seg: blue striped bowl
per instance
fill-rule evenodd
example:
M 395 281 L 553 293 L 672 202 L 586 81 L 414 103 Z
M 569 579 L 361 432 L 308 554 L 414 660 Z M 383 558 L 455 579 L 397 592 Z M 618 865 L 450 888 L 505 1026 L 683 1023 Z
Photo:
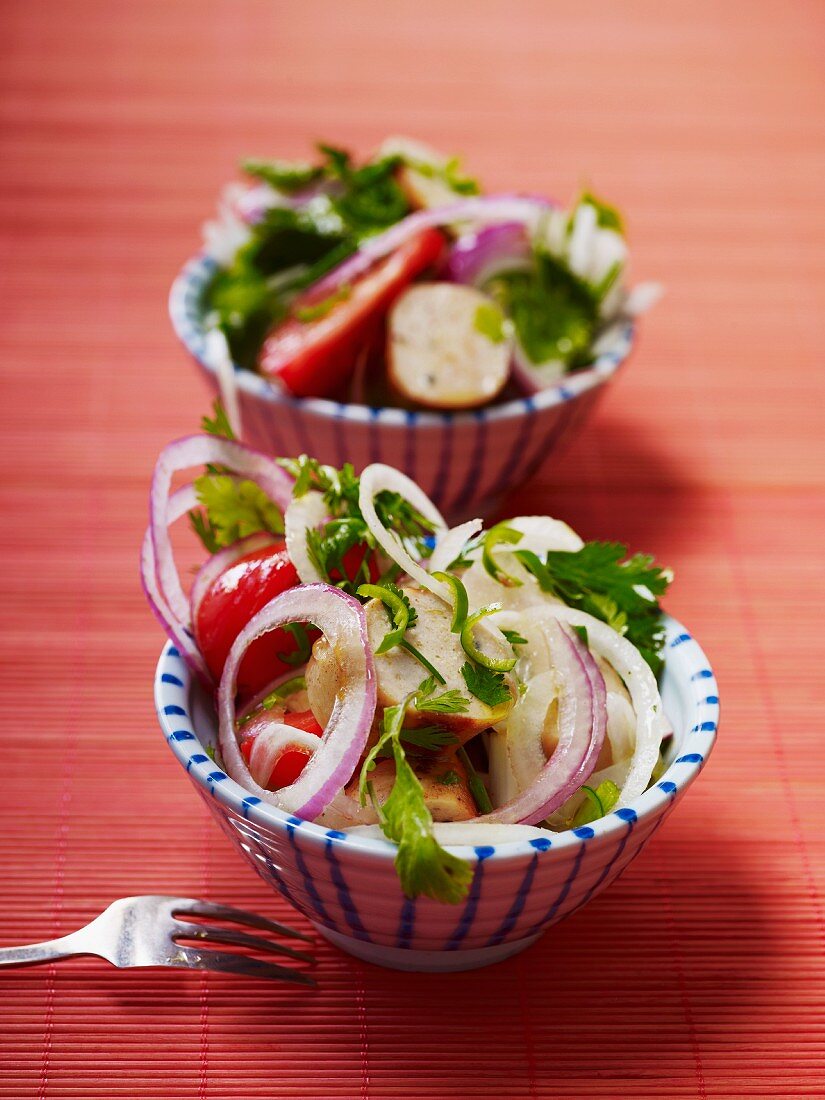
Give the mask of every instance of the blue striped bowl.
M 454 521 L 491 512 L 506 494 L 528 480 L 562 439 L 569 435 L 593 406 L 604 384 L 614 375 L 632 347 L 635 327 L 628 322 L 617 334 L 615 341 L 590 367 L 566 377 L 563 382 L 533 395 L 471 412 L 439 413 L 372 407 L 311 398 L 289 397 L 256 373 L 238 369 L 237 382 L 244 441 L 266 452 L 287 457 L 307 453 L 322 461 L 339 467 L 350 461 L 358 471 L 371 462 L 385 462 L 402 470 L 421 485 L 447 518 Z M 200 367 L 210 386 L 217 392 L 217 380 L 205 357 L 204 292 L 216 270 L 215 260 L 202 254 L 189 261 L 175 281 L 170 294 L 169 311 L 175 332 Z
M 168 744 L 230 841 L 257 872 L 310 920 L 322 934 L 345 951 L 371 962 L 400 969 L 442 971 L 470 969 L 498 961 L 529 946 L 551 925 L 575 912 L 608 886 L 645 846 L 703 767 L 716 737 L 719 709 L 715 678 L 699 645 L 676 621 L 666 618 L 667 648 L 661 695 L 675 732 L 668 750 L 668 770 L 637 802 L 585 827 L 528 841 L 452 849 L 474 863 L 474 878 L 467 900 L 459 907 L 403 897 L 393 866 L 394 848 L 385 841 L 331 831 L 286 814 L 250 795 L 217 767 L 206 751 L 217 741 L 213 707 L 194 683 L 177 651 L 168 643 L 162 653 L 155 678 L 155 701 L 161 727 Z

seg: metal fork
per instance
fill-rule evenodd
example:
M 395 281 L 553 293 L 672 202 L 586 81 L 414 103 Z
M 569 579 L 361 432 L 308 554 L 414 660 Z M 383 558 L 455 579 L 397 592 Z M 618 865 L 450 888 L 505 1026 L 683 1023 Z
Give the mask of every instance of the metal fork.
M 274 979 L 314 986 L 316 982 L 302 971 L 237 953 L 183 946 L 176 941 L 183 939 L 244 947 L 312 963 L 315 958 L 304 952 L 243 931 L 195 923 L 176 918 L 175 914 L 230 922 L 288 937 L 312 942 L 309 937 L 289 927 L 249 912 L 202 900 L 155 895 L 125 897 L 114 902 L 86 926 L 66 936 L 33 945 L 0 949 L 0 966 L 31 965 L 79 955 L 97 955 L 119 968 L 157 966 L 226 972 L 251 977 Z

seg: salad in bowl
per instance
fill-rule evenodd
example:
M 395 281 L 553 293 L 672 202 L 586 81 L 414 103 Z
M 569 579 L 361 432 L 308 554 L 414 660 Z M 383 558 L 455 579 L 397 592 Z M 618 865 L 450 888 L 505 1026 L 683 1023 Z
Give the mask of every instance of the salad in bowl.
M 410 139 L 390 138 L 367 161 L 358 165 L 349 151 L 322 143 L 315 163 L 245 160 L 242 167 L 251 184 L 229 186 L 221 200 L 218 218 L 205 224 L 205 247 L 216 266 L 203 291 L 204 327 L 210 335 L 210 357 L 256 372 L 284 394 L 383 406 L 452 411 L 473 409 L 538 391 L 593 363 L 601 349 L 615 343 L 623 325 L 649 305 L 658 291 L 650 285 L 627 289 L 627 254 L 622 218 L 616 209 L 586 191 L 566 210 L 543 198 L 510 194 L 483 194 L 479 183 L 462 172 L 457 160 Z M 231 385 L 232 371 L 222 370 L 220 377 Z
M 314 823 L 329 844 L 345 839 L 367 846 L 377 840 L 393 855 L 398 896 L 444 908 L 472 903 L 479 854 L 489 845 L 529 842 L 537 853 L 555 849 L 558 837 L 592 835 L 599 820 L 636 821 L 636 805 L 664 773 L 663 750 L 673 733 L 659 690 L 666 631 L 659 604 L 671 577 L 649 557 L 608 542 L 583 542 L 567 524 L 546 516 L 520 516 L 485 529 L 478 519 L 451 528 L 418 485 L 390 466 L 372 463 L 357 477 L 351 467 L 332 468 L 307 457 L 275 460 L 237 441 L 221 413 L 204 423 L 211 431 L 172 443 L 160 455 L 152 483 L 150 522 L 142 549 L 142 578 L 151 606 L 170 637 L 173 653 L 214 706 L 213 786 L 230 779 L 244 795 L 241 829 L 248 829 L 249 810 L 283 823 L 291 845 L 302 823 Z M 209 555 L 186 593 L 175 564 L 169 527 L 186 515 Z M 171 488 L 179 472 L 202 466 L 206 470 L 183 487 Z M 190 739 L 186 730 L 169 733 L 176 742 Z M 189 712 L 175 702 L 164 716 Z M 689 680 L 706 690 L 703 673 Z M 476 860 L 460 855 L 469 846 Z

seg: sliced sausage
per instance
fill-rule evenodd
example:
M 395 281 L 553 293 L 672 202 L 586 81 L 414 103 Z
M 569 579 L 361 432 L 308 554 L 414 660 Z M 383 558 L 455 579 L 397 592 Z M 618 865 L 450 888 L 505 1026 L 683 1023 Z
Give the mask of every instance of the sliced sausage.
M 493 301 L 473 287 L 442 282 L 413 284 L 397 298 L 390 312 L 387 356 L 390 382 L 404 399 L 433 408 L 452 409 L 471 408 L 486 404 L 497 396 L 506 384 L 510 370 L 511 344 L 503 329 L 504 317 Z

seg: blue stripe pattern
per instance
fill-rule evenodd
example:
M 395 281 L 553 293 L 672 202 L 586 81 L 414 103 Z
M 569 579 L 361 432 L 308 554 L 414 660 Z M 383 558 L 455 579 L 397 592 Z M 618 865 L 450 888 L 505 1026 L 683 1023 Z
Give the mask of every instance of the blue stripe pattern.
M 535 935 L 547 924 L 551 921 L 566 899 L 575 880 L 579 873 L 586 849 L 586 842 L 584 839 L 575 857 L 570 873 L 565 881 L 559 894 L 543 917 L 532 925 L 524 935 L 525 939 Z M 577 835 L 583 830 L 576 830 Z
M 484 872 L 484 861 L 494 854 L 495 849 L 490 846 L 479 846 L 474 849 L 478 861 L 476 865 L 470 891 L 461 917 L 453 933 L 446 943 L 444 949 L 449 951 L 456 950 L 467 934 L 474 921 L 481 895 L 482 883 Z
M 409 949 L 411 945 L 413 933 L 416 907 L 413 899 L 405 897 L 403 903 L 401 911 L 398 933 L 396 941 L 396 947 L 403 949 Z
M 302 819 L 293 816 L 287 819 L 287 834 L 295 856 L 296 866 L 303 879 L 305 890 L 310 898 L 315 912 L 322 921 L 334 930 L 338 930 L 337 924 L 330 916 L 319 894 L 295 836 L 296 831 L 303 823 Z
M 529 862 L 528 867 L 507 914 L 499 928 L 488 940 L 486 946 L 491 947 L 496 946 L 502 942 L 515 926 L 516 922 L 524 907 L 527 898 L 530 892 L 540 856 L 536 853 Z
M 339 861 L 335 852 L 335 842 L 345 838 L 347 834 L 331 829 L 327 834 L 325 849 L 326 858 L 329 863 L 332 881 L 336 888 L 339 904 L 344 913 L 345 918 L 355 937 L 363 941 L 372 942 L 370 937 L 363 925 L 343 874 Z

